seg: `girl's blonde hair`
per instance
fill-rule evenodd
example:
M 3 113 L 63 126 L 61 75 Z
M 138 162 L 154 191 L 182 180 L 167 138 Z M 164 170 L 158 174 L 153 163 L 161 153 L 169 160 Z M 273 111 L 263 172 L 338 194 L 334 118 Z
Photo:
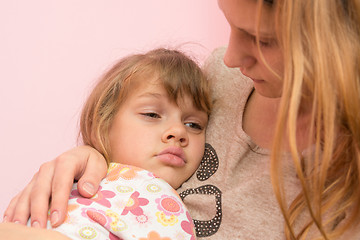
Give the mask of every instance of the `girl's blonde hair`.
M 310 227 L 318 229 L 318 239 L 333 239 L 339 236 L 348 229 L 359 224 L 360 212 L 360 56 L 360 0 L 273 0 L 260 1 L 260 9 L 265 4 L 269 5 L 275 11 L 278 40 L 284 54 L 284 78 L 281 104 L 279 112 L 275 138 L 271 158 L 271 171 L 274 190 L 285 218 L 287 239 L 301 239 L 306 238 Z M 283 145 L 285 141 L 289 141 L 292 158 L 303 190 L 292 203 L 288 206 L 285 195 L 283 172 L 280 160 Z M 304 105 L 310 106 L 311 112 L 309 143 L 314 143 L 314 153 L 309 157 L 303 157 L 297 147 L 297 136 L 296 123 Z M 305 212 L 310 215 L 310 220 L 298 228 L 300 215 Z M 288 139 L 283 139 L 284 131 Z
M 212 106 L 209 84 L 207 78 L 197 64 L 191 59 L 183 53 L 179 51 L 160 48 L 148 52 L 144 54 L 137 54 L 128 56 L 122 59 L 118 62 L 107 72 L 103 76 L 94 88 L 84 105 L 80 119 L 80 135 L 84 144 L 94 147 L 103 155 L 108 163 L 110 162 L 109 156 L 111 151 L 108 138 L 110 128 L 114 117 L 121 104 L 125 101 L 129 93 L 135 89 L 138 84 L 145 84 L 156 77 L 162 83 L 172 101 L 176 102 L 184 96 L 190 96 L 195 107 L 200 110 L 206 112 L 209 116 Z

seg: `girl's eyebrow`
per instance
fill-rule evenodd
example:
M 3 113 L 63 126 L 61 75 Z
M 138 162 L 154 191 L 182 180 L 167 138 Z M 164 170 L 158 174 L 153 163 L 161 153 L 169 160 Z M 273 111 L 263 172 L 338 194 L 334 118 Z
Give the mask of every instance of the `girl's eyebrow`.
M 140 98 L 156 98 L 158 99 L 166 97 L 164 95 L 164 94 L 153 92 L 146 92 L 138 96 Z

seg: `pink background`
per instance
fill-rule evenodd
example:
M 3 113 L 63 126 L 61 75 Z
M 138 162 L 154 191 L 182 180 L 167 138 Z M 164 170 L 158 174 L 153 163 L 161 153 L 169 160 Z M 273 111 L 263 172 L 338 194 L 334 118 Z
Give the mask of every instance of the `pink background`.
M 224 17 L 218 8 L 216 0 L 133 0 L 129 1 L 113 0 L 100 1 L 96 0 L 34 0 L 30 1 L 13 0 L 0 2 L 0 109 L 1 113 L 0 124 L 0 181 L 1 185 L 0 214 L 2 214 L 11 198 L 27 184 L 43 162 L 51 160 L 61 153 L 77 145 L 78 117 L 84 100 L 91 89 L 92 84 L 104 70 L 117 59 L 127 54 L 161 46 L 177 46 L 187 42 L 182 48 L 189 52 L 202 63 L 215 47 L 226 44 L 229 30 Z

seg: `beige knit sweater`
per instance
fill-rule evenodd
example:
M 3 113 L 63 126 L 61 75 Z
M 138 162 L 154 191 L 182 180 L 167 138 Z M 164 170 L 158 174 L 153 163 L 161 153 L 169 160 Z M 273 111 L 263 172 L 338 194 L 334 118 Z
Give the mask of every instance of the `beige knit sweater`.
M 284 222 L 272 189 L 269 167 L 269 150 L 261 148 L 252 142 L 249 136 L 242 130 L 242 118 L 245 105 L 248 98 L 253 89 L 252 81 L 241 74 L 238 69 L 229 69 L 223 63 L 224 48 L 219 48 L 213 52 L 205 65 L 205 69 L 208 73 L 212 82 L 214 91 L 213 93 L 216 103 L 207 128 L 207 143 L 205 157 L 197 172 L 178 190 L 194 220 L 198 238 L 203 239 L 217 239 L 221 240 L 236 239 L 260 239 L 264 240 L 279 239 L 284 239 Z M 293 168 L 286 165 L 286 186 L 288 199 L 294 199 L 299 190 L 299 183 Z

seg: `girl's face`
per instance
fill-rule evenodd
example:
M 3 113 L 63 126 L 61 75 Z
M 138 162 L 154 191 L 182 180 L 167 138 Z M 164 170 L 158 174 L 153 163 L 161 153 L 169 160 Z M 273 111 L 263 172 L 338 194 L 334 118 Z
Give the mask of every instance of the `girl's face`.
M 281 96 L 282 88 L 283 62 L 283 57 L 282 52 L 277 43 L 275 30 L 274 11 L 270 6 L 264 3 L 262 10 L 262 14 L 260 19 L 259 32 L 257 33 L 258 24 L 257 9 L 257 0 L 218 0 L 219 7 L 223 12 L 231 28 L 231 32 L 227 51 L 224 58 L 224 62 L 228 67 L 235 68 L 239 68 L 243 74 L 253 80 L 256 91 L 260 94 L 266 97 L 276 98 Z M 265 61 L 262 60 L 256 41 L 257 36 L 260 42 L 260 48 Z M 266 62 L 275 74 L 266 66 Z
M 205 140 L 205 129 L 207 125 L 208 119 L 207 113 L 197 110 L 193 105 L 191 98 L 187 97 L 181 98 L 177 104 L 170 99 L 166 91 L 159 80 L 153 79 L 142 84 L 134 90 L 130 92 L 125 102 L 122 104 L 114 118 L 109 133 L 110 146 L 111 150 L 110 161 L 131 165 L 145 169 L 152 172 L 157 176 L 168 182 L 173 188 L 177 188 L 193 174 L 200 164 L 204 152 Z

